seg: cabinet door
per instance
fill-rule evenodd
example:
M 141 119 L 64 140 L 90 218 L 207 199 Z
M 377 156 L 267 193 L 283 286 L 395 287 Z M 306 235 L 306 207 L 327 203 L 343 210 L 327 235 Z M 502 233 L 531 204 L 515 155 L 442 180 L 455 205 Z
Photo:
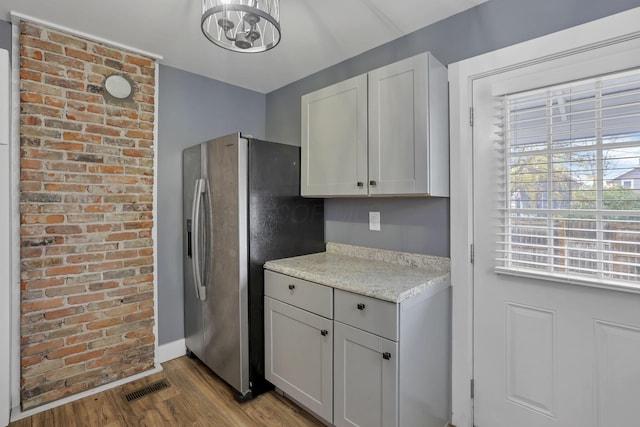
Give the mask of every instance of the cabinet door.
M 332 423 L 332 379 L 333 322 L 327 319 L 265 296 L 265 378 L 311 411 L 327 421 Z
M 370 195 L 381 194 L 387 195 L 402 194 L 425 194 L 429 193 L 427 172 L 429 139 L 428 90 L 428 63 L 429 57 L 426 53 L 400 61 L 370 72 L 368 81 L 369 99 L 369 189 Z
M 397 343 L 338 322 L 334 322 L 335 343 L 334 400 L 335 409 L 334 422 L 335 426 L 389 427 L 398 426 L 398 347 Z M 384 358 L 387 352 L 388 359 Z
M 301 195 L 306 196 L 330 196 L 367 195 L 367 75 L 361 75 L 303 96 L 302 101 L 302 134 Z

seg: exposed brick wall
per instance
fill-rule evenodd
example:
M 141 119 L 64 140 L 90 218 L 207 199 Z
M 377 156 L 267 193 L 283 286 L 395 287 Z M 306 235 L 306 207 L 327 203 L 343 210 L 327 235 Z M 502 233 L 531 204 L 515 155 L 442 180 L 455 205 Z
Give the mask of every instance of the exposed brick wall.
M 153 244 L 152 240 L 154 159 L 155 60 L 32 24 L 22 23 L 20 28 L 21 244 L 21 390 L 22 406 L 24 410 L 152 368 L 154 359 Z M 114 73 L 125 75 L 135 83 L 133 102 L 123 105 L 105 101 L 101 88 L 105 77 Z

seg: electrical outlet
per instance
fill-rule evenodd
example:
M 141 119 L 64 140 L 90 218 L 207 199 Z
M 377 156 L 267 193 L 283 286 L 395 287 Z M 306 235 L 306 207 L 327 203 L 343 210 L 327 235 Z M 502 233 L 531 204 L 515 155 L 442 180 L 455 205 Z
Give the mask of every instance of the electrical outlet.
M 380 216 L 380 212 L 369 212 L 369 230 L 374 231 L 380 231 L 381 229 Z

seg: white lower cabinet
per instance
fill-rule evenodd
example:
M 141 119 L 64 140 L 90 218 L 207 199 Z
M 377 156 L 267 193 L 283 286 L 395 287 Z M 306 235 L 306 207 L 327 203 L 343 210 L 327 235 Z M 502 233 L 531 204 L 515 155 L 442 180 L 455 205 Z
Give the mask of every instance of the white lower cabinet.
M 334 424 L 339 427 L 345 426 L 380 427 L 393 427 L 398 425 L 398 343 L 343 324 L 339 322 L 334 322 L 335 357 L 334 376 Z
M 450 289 L 429 290 L 397 304 L 295 278 L 266 270 L 265 279 L 265 377 L 290 397 L 327 422 L 336 426 L 385 427 L 442 427 L 450 418 Z
M 333 374 L 333 322 L 328 319 L 265 296 L 265 378 L 299 403 L 326 421 L 332 422 L 333 414 L 333 398 L 332 394 Z

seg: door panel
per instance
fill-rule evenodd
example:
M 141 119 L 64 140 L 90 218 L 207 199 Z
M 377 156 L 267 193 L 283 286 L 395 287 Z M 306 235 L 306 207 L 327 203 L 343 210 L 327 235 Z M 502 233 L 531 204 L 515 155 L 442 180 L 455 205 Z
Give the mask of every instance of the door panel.
M 640 42 L 632 41 L 548 61 L 479 79 L 473 82 L 474 126 L 473 132 L 474 230 L 474 376 L 475 380 L 474 423 L 477 427 L 603 427 L 619 425 L 634 425 L 640 417 L 640 407 L 637 403 L 640 373 L 638 361 L 640 345 L 640 294 L 522 277 L 499 275 L 494 272 L 498 223 L 498 173 L 502 167 L 499 151 L 495 149 L 495 92 L 511 93 L 588 77 L 585 72 L 597 75 L 640 66 Z
M 301 192 L 302 196 L 351 195 L 367 195 L 367 75 L 360 75 L 302 97 L 302 141 Z M 358 187 L 358 182 L 363 184 Z
M 427 158 L 428 136 L 428 77 L 427 54 L 422 54 L 369 72 L 369 180 L 377 182 L 369 188 L 370 194 L 404 194 L 427 193 L 427 170 L 429 163 Z
M 210 226 L 210 264 L 207 285 L 207 300 L 205 304 L 204 321 L 205 363 L 222 378 L 242 394 L 249 390 L 248 367 L 248 351 L 247 228 L 247 142 L 234 134 L 206 144 L 205 168 L 211 205 L 209 222 Z
M 265 340 L 266 344 L 265 373 L 267 379 L 303 405 L 329 422 L 333 420 L 332 390 L 333 386 L 333 356 L 333 322 L 327 319 L 265 296 Z
M 389 427 L 397 426 L 398 421 L 398 383 L 398 343 L 334 321 L 335 347 L 334 386 L 334 422 L 336 426 Z M 385 352 L 390 354 L 389 360 L 382 357 Z
M 631 396 L 640 396 L 640 367 L 638 363 L 640 359 L 640 329 L 596 320 L 594 324 L 595 344 L 595 356 L 596 420 L 598 426 L 607 426 L 628 425 L 630 420 L 639 420 L 640 414 L 637 403 L 633 404 Z

